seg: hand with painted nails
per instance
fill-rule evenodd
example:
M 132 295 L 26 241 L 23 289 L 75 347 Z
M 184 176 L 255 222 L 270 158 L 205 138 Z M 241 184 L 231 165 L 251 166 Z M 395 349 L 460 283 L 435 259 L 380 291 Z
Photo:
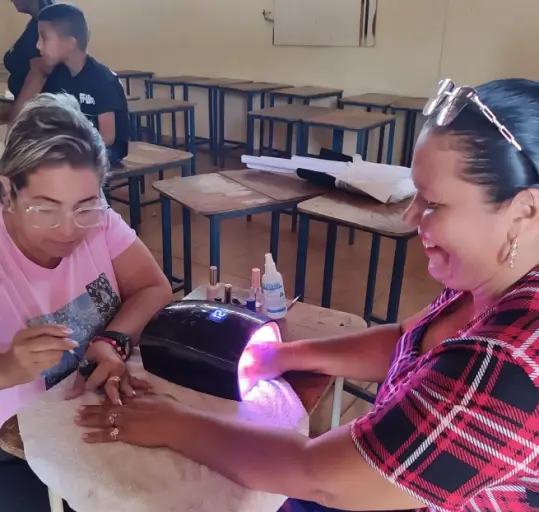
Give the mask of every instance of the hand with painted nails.
M 86 381 L 84 377 L 79 371 L 77 373 L 74 385 L 67 395 L 65 399 L 73 399 L 79 397 L 86 391 L 96 391 L 102 387 L 111 404 L 122 406 L 125 397 L 132 397 L 137 395 L 136 389 L 143 391 L 150 389 L 151 385 L 145 381 L 131 376 L 126 364 L 121 358 L 115 349 L 108 343 L 101 341 L 95 341 L 90 346 L 85 355 L 85 359 L 89 361 L 95 361 L 97 366 Z
M 163 447 L 170 447 L 181 425 L 182 415 L 185 408 L 171 396 L 164 395 L 149 394 L 145 396 L 127 399 L 122 407 L 108 404 L 98 405 L 90 405 L 82 407 L 75 418 L 75 423 L 80 426 L 96 429 L 83 434 L 84 441 L 88 443 L 102 443 L 119 441 L 134 445 L 152 448 Z
M 42 372 L 51 368 L 59 363 L 65 351 L 70 350 L 77 347 L 77 343 L 68 337 L 73 331 L 61 325 L 45 324 L 25 328 L 16 334 L 8 351 L 0 355 L 0 373 L 2 377 L 0 381 L 0 389 L 31 382 L 36 379 Z

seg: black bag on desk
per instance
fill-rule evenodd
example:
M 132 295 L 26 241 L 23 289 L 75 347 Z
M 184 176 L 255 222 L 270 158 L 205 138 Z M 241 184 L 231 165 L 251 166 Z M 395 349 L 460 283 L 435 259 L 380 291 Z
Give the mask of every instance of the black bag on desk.
M 327 174 L 315 171 L 304 169 L 297 169 L 297 176 L 311 183 L 328 188 L 335 188 L 336 178 Z M 320 159 L 339 162 L 353 162 L 353 157 L 327 149 L 323 148 L 320 151 L 318 158 Z

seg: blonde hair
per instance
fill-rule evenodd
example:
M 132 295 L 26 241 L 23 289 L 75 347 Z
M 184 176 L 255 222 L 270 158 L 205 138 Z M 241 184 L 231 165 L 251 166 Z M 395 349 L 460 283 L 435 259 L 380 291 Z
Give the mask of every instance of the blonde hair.
M 105 180 L 109 165 L 106 147 L 98 131 L 81 111 L 77 99 L 67 94 L 40 94 L 25 105 L 6 136 L 4 152 L 0 158 L 0 176 L 8 178 L 19 190 L 26 186 L 28 177 L 39 169 L 57 166 L 68 165 L 76 169 L 92 169 L 98 175 L 101 185 Z

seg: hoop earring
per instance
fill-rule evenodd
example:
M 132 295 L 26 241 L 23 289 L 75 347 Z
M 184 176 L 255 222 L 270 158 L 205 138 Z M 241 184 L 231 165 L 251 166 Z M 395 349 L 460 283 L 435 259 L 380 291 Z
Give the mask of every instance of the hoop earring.
M 509 257 L 508 259 L 510 268 L 514 268 L 514 265 L 518 250 L 518 238 L 516 237 L 512 239 L 510 246 Z

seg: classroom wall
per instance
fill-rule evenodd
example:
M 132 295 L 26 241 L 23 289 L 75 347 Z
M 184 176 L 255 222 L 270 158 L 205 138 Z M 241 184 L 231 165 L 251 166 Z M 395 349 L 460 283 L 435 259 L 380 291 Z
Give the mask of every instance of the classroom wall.
M 188 74 L 221 76 L 299 84 L 312 84 L 345 88 L 346 94 L 374 91 L 416 95 L 428 95 L 440 77 L 449 76 L 460 82 L 477 83 L 504 76 L 523 76 L 539 80 L 539 0 L 379 0 L 379 9 L 376 46 L 371 48 L 272 47 L 272 27 L 261 15 L 263 8 L 271 11 L 273 0 L 72 0 L 86 12 L 92 31 L 91 52 L 113 68 L 135 68 L 152 70 L 159 74 Z M 6 47 L 24 27 L 26 19 L 16 13 L 8 2 L 0 2 L 0 20 L 7 22 L 7 37 L 0 35 L 0 46 Z M 239 134 L 243 130 L 244 106 L 240 100 L 230 99 L 226 125 Z M 193 97 L 201 105 L 197 110 L 198 127 L 203 133 L 206 129 L 205 97 L 200 94 Z

